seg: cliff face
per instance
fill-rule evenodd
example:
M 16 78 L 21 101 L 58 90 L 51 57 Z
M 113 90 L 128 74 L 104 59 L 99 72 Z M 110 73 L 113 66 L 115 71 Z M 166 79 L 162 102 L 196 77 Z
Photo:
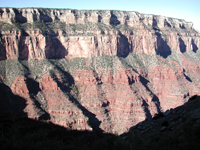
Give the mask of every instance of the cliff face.
M 28 9 L 0 8 L 0 25 L 1 29 L 0 38 L 0 58 L 1 70 L 0 74 L 2 81 L 8 85 L 13 93 L 26 99 L 26 106 L 23 110 L 31 118 L 41 119 L 45 116 L 49 118 L 53 123 L 59 124 L 69 128 L 81 130 L 99 130 L 119 134 L 128 131 L 130 127 L 147 118 L 151 118 L 155 113 L 179 106 L 188 100 L 189 96 L 200 93 L 200 82 L 198 78 L 200 71 L 200 34 L 193 29 L 192 23 L 188 23 L 183 20 L 158 16 L 140 14 L 136 12 L 108 11 L 88 11 L 26 8 Z M 10 104 L 17 107 L 21 104 L 13 100 Z
M 136 12 L 108 11 L 89 11 L 67 10 L 45 9 L 23 9 L 1 8 L 0 13 L 1 29 L 1 48 L 0 50 L 2 54 L 1 59 L 33 59 L 56 58 L 64 58 L 71 59 L 77 57 L 93 57 L 109 55 L 110 56 L 127 56 L 131 51 L 140 54 L 155 54 L 164 55 L 165 58 L 172 52 L 176 52 L 195 51 L 200 48 L 199 35 L 193 28 L 192 23 L 188 23 L 183 20 L 176 19 L 159 16 L 140 14 Z

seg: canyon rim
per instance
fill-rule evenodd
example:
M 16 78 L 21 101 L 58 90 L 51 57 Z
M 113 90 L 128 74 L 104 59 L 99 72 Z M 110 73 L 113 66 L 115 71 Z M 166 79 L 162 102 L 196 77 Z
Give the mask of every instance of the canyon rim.
M 200 33 L 194 30 L 192 23 L 183 20 L 161 16 L 142 14 L 135 12 L 100 10 L 81 10 L 59 9 L 29 8 L 0 8 L 0 71 L 1 83 L 7 86 L 8 102 L 1 102 L 1 112 L 10 112 L 16 114 L 23 111 L 29 118 L 38 119 L 47 119 L 56 124 L 61 125 L 67 128 L 79 130 L 91 130 L 117 134 L 121 134 L 128 131 L 131 127 L 144 120 L 152 118 L 156 113 L 180 106 L 186 102 L 190 96 L 200 93 Z M 13 97 L 9 97 L 9 92 L 24 99 L 25 102 L 19 101 Z

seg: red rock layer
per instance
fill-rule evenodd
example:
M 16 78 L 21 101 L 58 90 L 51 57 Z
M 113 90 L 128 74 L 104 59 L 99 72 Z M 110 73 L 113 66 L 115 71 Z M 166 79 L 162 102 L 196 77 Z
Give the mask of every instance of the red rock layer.
M 71 59 L 77 57 L 93 57 L 109 55 L 126 56 L 131 52 L 134 52 L 140 54 L 156 54 L 176 52 L 195 51 L 200 48 L 200 34 L 194 30 L 191 23 L 186 22 L 183 20 L 164 17 L 160 16 L 140 14 L 136 12 L 106 11 L 83 11 L 67 10 L 45 9 L 23 9 L 1 8 L 0 23 L 5 24 L 14 26 L 11 30 L 7 30 L 2 27 L 1 36 L 0 51 L 1 53 L 0 60 L 9 59 L 27 59 L 62 58 Z M 27 29 L 23 32 L 15 28 L 17 23 L 34 23 L 34 21 L 39 21 L 49 23 L 56 23 L 56 21 L 61 22 L 64 24 L 65 29 L 61 30 L 60 28 L 52 29 L 52 30 L 47 37 L 42 29 L 34 28 Z M 78 29 L 82 27 L 87 29 L 83 30 Z M 72 24 L 75 29 L 71 29 Z M 99 28 L 99 26 L 103 26 L 104 28 Z
M 130 52 L 134 52 L 138 54 L 145 54 L 149 55 L 156 54 L 177 52 L 194 51 L 200 48 L 200 37 L 193 37 L 189 36 L 181 37 L 177 35 L 160 36 L 158 37 L 148 32 L 144 34 L 141 29 L 138 34 L 134 35 L 124 34 L 124 36 L 115 35 L 109 36 L 104 35 L 86 36 L 73 36 L 65 37 L 62 35 L 55 37 L 44 37 L 40 31 L 36 31 L 28 36 L 22 36 L 21 33 L 6 35 L 2 36 L 0 51 L 3 55 L 1 56 L 1 60 L 8 59 L 18 59 L 23 60 L 34 59 L 57 58 L 62 58 L 71 59 L 77 57 L 89 57 L 106 56 L 104 55 L 113 56 L 117 55 L 122 56 L 128 55 Z
M 42 93 L 44 96 L 46 111 L 50 116 L 52 122 L 72 129 L 85 130 L 93 130 L 93 127 L 89 124 L 93 121 L 97 121 L 97 127 L 106 132 L 121 134 L 127 131 L 133 126 L 147 118 L 153 117 L 155 113 L 179 106 L 185 103 L 189 97 L 189 96 L 200 93 L 200 86 L 197 78 L 195 83 L 193 82 L 194 74 L 200 74 L 199 64 L 198 62 L 194 63 L 190 60 L 186 59 L 184 54 L 182 59 L 184 66 L 180 66 L 179 63 L 171 61 L 168 65 L 163 65 L 161 62 L 159 66 L 151 66 L 147 71 L 143 68 L 138 68 L 138 70 L 130 69 L 122 69 L 108 70 L 99 69 L 97 74 L 92 70 L 76 70 L 73 74 L 74 84 L 70 83 L 69 77 L 56 71 L 52 75 L 44 74 L 39 81 L 39 87 L 41 91 L 34 96 L 35 100 L 39 101 L 43 105 L 40 95 Z M 14 94 L 19 95 L 25 99 L 27 105 L 24 110 L 30 118 L 39 118 L 43 113 L 34 101 L 30 91 L 27 87 L 26 78 L 21 76 L 16 78 L 11 86 L 11 89 Z M 190 64 L 195 64 L 195 66 L 189 67 Z
M 9 75 L 11 74 L 15 77 L 10 86 L 13 93 L 20 96 L 26 100 L 26 106 L 23 111 L 27 113 L 28 117 L 38 119 L 45 114 L 49 114 L 51 122 L 73 129 L 84 130 L 94 130 L 98 129 L 107 132 L 120 134 L 127 131 L 133 126 L 147 118 L 153 117 L 155 113 L 182 105 L 189 97 L 200 92 L 200 65 L 199 60 L 200 38 L 199 34 L 193 29 L 192 24 L 181 20 L 164 17 L 149 15 L 145 15 L 134 12 L 106 11 L 84 11 L 60 10 L 50 9 L 45 13 L 39 9 L 19 9 L 1 8 L 0 21 L 12 24 L 16 22 L 29 23 L 36 21 L 53 22 L 58 20 L 64 22 L 66 28 L 72 24 L 76 27 L 79 25 L 90 23 L 106 26 L 109 30 L 100 31 L 95 29 L 90 32 L 93 34 L 79 33 L 81 31 L 66 31 L 67 36 L 63 36 L 63 32 L 59 29 L 55 30 L 53 35 L 45 36 L 42 30 L 36 29 L 26 31 L 26 36 L 20 31 L 16 30 L 8 31 L 1 31 L 0 54 L 1 52 L 0 60 L 27 60 L 28 64 L 34 59 L 38 60 L 55 58 L 63 60 L 62 68 L 51 63 L 50 67 L 44 63 L 44 67 L 42 71 L 36 75 L 38 78 L 29 78 L 36 70 L 31 70 L 31 65 L 26 68 L 30 74 L 13 72 L 5 68 L 5 77 L 1 79 L 6 82 L 11 80 Z M 117 58 L 117 63 L 111 62 L 107 60 L 110 56 Z M 77 57 L 85 57 L 85 61 L 83 65 Z M 98 66 L 102 59 L 105 60 Z M 71 63 L 77 58 L 77 62 Z M 121 28 L 126 26 L 126 30 Z

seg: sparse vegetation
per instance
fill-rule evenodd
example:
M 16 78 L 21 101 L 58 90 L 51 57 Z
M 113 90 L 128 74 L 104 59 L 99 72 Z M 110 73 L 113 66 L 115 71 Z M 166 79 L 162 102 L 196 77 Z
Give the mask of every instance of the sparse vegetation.
M 10 33 L 12 31 L 20 31 L 24 34 L 30 30 L 40 29 L 42 33 L 44 36 L 55 35 L 55 33 L 58 31 L 56 30 L 61 30 L 63 32 L 63 36 L 86 36 L 93 36 L 97 34 L 96 32 L 99 31 L 100 34 L 109 36 L 111 30 L 124 30 L 124 27 L 120 27 L 120 26 L 116 29 L 102 23 L 97 23 L 87 22 L 84 24 L 66 24 L 63 22 L 59 21 L 49 22 L 43 20 L 41 21 L 35 21 L 31 23 L 23 23 L 17 22 L 10 24 L 4 22 L 0 22 L 0 27 L 1 31 L 10 31 L 7 33 Z
M 79 90 L 77 85 L 73 84 L 70 86 L 70 87 L 74 95 L 77 97 L 79 96 Z
M 13 29 L 15 29 L 13 25 L 3 22 L 0 22 L 0 27 L 1 31 L 13 31 Z

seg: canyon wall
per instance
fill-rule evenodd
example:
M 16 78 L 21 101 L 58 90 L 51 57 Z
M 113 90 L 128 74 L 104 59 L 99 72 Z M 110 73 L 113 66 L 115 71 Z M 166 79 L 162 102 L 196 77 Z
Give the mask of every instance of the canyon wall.
M 92 130 L 120 134 L 127 131 L 139 122 L 153 117 L 155 113 L 179 106 L 185 103 L 189 97 L 200 92 L 200 83 L 199 79 L 200 71 L 200 34 L 194 29 L 191 23 L 178 19 L 152 15 L 141 14 L 137 12 L 111 11 L 95 11 L 81 10 L 26 8 L 21 9 L 11 8 L 0 8 L 0 70 L 1 82 L 7 85 L 12 93 L 21 97 L 27 102 L 22 111 L 30 118 L 39 119 L 48 119 L 52 122 L 66 127 L 71 129 L 84 130 Z M 22 103 L 11 97 L 10 105 L 21 108 Z M 6 110 L 10 107 L 2 107 Z
M 90 11 L 68 10 L 44 9 L 24 9 L 2 8 L 0 9 L 1 35 L 1 60 L 6 59 L 17 59 L 24 60 L 31 59 L 62 58 L 71 59 L 77 57 L 93 57 L 109 55 L 110 56 L 127 56 L 131 51 L 140 54 L 146 54 L 150 55 L 155 54 L 168 56 L 172 52 L 176 52 L 195 51 L 200 48 L 200 44 L 199 40 L 200 34 L 193 29 L 192 23 L 189 23 L 183 20 L 152 15 L 146 15 L 135 12 L 109 11 Z

